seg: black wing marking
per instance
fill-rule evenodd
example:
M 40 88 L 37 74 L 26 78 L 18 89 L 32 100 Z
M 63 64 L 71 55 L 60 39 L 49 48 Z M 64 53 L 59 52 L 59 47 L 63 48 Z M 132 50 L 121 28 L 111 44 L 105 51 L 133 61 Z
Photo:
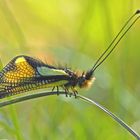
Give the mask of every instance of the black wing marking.
M 60 81 L 67 81 L 66 84 L 70 79 L 71 77 L 68 75 L 56 75 L 44 76 L 40 75 L 37 69 L 37 67 L 41 67 L 43 66 L 51 69 L 64 70 L 61 68 L 62 69 L 57 69 L 57 68 L 46 64 L 41 61 L 28 56 L 22 55 L 21 55 L 12 59 L 3 69 L 0 73 L 0 98 L 3 98 L 7 96 L 11 96 L 11 95 L 20 93 L 36 89 L 45 87 L 48 84 L 58 83 L 58 87 L 60 83 Z M 26 72 L 27 71 L 21 68 L 17 68 L 20 66 L 17 66 L 16 61 L 20 58 L 24 58 L 31 68 L 29 70 L 31 69 L 32 70 L 32 74 L 31 75 L 25 74 Z M 10 73 L 8 72 L 12 72 L 9 74 L 14 75 L 10 81 L 8 78 L 4 78 Z M 23 74 L 23 77 L 21 78 L 20 79 L 17 75 L 17 73 L 19 74 Z M 20 65 L 20 64 L 21 63 L 17 64 Z

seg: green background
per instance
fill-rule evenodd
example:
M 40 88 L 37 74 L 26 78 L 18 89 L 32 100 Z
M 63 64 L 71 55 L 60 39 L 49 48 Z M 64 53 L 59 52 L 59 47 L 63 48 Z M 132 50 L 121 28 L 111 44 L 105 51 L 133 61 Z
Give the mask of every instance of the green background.
M 59 63 L 70 66 L 74 70 L 85 71 L 91 68 L 94 63 L 108 45 L 127 19 L 140 7 L 140 1 L 136 0 L 64 0 L 10 0 L 0 0 L 0 58 L 4 67 L 12 58 L 18 55 L 23 54 L 38 58 L 53 64 Z M 97 108 L 73 98 L 67 98 L 64 96 L 51 96 L 5 107 L 0 109 L 0 139 L 17 140 L 89 140 L 93 139 L 98 140 L 106 139 L 109 140 L 132 140 L 134 139 L 130 134 L 103 112 Z M 140 67 L 139 63 L 140 57 L 140 20 L 125 37 L 118 46 L 118 47 L 111 55 L 97 70 L 95 74 L 96 80 L 94 85 L 88 90 L 85 89 L 79 90 L 79 94 L 81 94 L 99 102 L 101 104 L 113 112 L 127 123 L 140 134 L 140 75 L 139 77 Z

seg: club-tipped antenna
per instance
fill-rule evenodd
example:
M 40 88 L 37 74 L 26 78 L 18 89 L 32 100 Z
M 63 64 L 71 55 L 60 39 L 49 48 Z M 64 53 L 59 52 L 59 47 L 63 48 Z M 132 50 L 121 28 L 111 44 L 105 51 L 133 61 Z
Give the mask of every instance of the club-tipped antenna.
M 90 71 L 92 73 L 101 65 L 112 52 L 116 47 L 121 40 L 131 28 L 136 22 L 140 17 L 139 15 L 136 19 L 135 17 L 135 19 L 125 31 L 125 29 L 130 22 L 136 15 L 140 14 L 140 10 L 137 10 L 126 22 L 119 32 L 112 41 L 107 48 L 97 60 L 94 65 Z M 123 33 L 120 37 L 120 35 L 123 31 Z M 118 40 L 116 43 L 117 38 Z

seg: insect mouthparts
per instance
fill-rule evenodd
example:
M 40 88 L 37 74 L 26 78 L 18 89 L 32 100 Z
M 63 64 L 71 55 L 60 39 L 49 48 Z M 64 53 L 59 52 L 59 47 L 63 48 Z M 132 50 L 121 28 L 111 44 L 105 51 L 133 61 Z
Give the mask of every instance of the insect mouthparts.
M 89 71 L 87 71 L 85 75 L 85 79 L 89 80 L 92 79 L 93 75 L 93 71 L 91 70 Z
M 81 88 L 90 88 L 93 83 L 95 79 L 94 75 L 93 77 L 93 72 L 91 71 L 89 71 L 84 74 L 83 72 L 82 77 L 81 75 L 78 79 L 78 86 Z

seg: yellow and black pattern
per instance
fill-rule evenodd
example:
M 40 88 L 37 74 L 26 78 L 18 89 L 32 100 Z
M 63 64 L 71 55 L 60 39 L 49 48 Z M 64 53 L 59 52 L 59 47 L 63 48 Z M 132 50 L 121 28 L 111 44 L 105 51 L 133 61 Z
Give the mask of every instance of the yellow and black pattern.
M 66 91 L 70 88 L 75 95 L 76 95 L 77 91 L 76 92 L 76 87 L 82 88 L 86 87 L 90 87 L 95 78 L 91 75 L 93 75 L 93 71 L 89 71 L 80 75 L 78 75 L 74 72 L 67 68 L 57 67 L 52 66 L 45 63 L 41 61 L 28 56 L 21 55 L 16 57 L 12 60 L 4 67 L 0 73 L 0 98 L 3 98 L 7 96 L 12 96 L 12 95 L 21 93 L 33 90 L 46 88 L 50 87 L 55 88 L 53 87 L 57 87 L 57 91 L 60 86 Z
M 23 56 L 18 56 L 16 57 L 10 62 L 6 65 L 0 73 L 0 98 L 5 98 L 3 97 L 9 96 L 20 93 L 24 92 L 41 88 L 44 88 L 58 86 L 62 86 L 68 83 L 68 79 L 70 78 L 68 73 L 63 70 L 64 69 L 59 69 L 52 66 L 46 64 L 41 61 L 37 60 L 28 56 L 21 55 Z
M 9 66 L 9 71 L 8 71 L 5 73 L 4 74 L 3 80 L 6 82 L 11 83 L 18 83 L 22 81 L 23 79 L 33 77 L 35 76 L 35 72 L 34 70 L 29 64 L 24 57 L 20 57 L 16 59 L 14 63 L 14 68 L 10 70 L 10 68 Z

